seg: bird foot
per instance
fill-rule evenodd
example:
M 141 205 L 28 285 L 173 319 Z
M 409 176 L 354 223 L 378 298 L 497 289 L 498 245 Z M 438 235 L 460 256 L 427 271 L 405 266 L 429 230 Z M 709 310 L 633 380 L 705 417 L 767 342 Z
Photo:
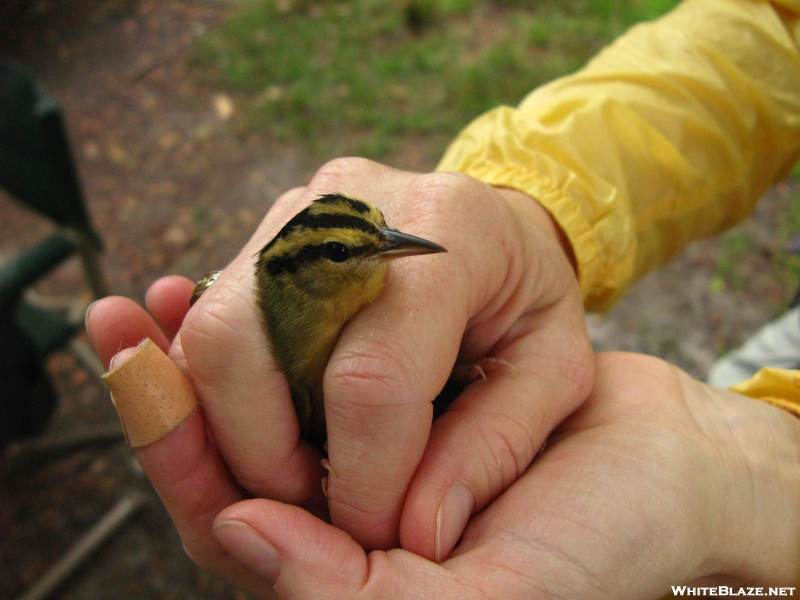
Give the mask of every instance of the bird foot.
M 485 357 L 474 363 L 456 365 L 453 370 L 452 374 L 457 380 L 470 382 L 480 378 L 487 382 L 487 371 L 491 372 L 500 368 L 506 368 L 513 372 L 515 375 L 519 375 L 519 371 L 514 365 L 503 359 L 492 357 Z

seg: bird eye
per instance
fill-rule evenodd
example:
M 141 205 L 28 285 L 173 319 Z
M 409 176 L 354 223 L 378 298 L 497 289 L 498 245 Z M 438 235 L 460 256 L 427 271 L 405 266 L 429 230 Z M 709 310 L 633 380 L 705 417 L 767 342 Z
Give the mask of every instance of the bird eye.
M 326 258 L 334 262 L 344 262 L 350 258 L 350 251 L 348 247 L 341 243 L 337 242 L 328 242 L 324 244 L 324 254 Z

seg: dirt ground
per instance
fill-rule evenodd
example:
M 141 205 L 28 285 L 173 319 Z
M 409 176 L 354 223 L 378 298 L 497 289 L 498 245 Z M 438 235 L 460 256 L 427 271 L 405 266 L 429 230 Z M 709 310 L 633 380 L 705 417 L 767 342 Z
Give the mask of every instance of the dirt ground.
M 0 7 L 0 51 L 28 64 L 63 107 L 92 217 L 106 244 L 103 266 L 112 292 L 142 301 L 148 285 L 159 276 L 175 272 L 196 278 L 209 269 L 225 265 L 239 249 L 273 201 L 282 191 L 306 183 L 321 162 L 242 127 L 235 104 L 220 90 L 211 89 L 187 66 L 196 38 L 221 21 L 232 7 L 225 2 L 167 2 L 123 0 L 34 1 L 23 20 L 15 15 L 21 0 Z M 202 572 L 186 557 L 166 513 L 139 470 L 132 453 L 119 437 L 50 459 L 24 463 L 8 453 L 0 469 L 0 597 L 15 598 L 125 494 L 136 489 L 147 495 L 148 503 L 53 596 L 64 599 L 247 598 L 241 593 Z M 589 317 L 590 332 L 598 350 L 625 349 L 661 356 L 702 378 L 721 350 L 733 347 L 778 311 L 794 291 L 778 284 L 775 262 L 781 249 L 775 240 L 776 219 L 788 205 L 791 188 L 787 183 L 771 192 L 743 227 L 757 244 L 739 267 L 748 285 L 723 291 L 710 284 L 717 265 L 718 239 L 694 244 L 669 265 L 639 283 L 611 313 Z M 44 437 L 48 440 L 81 427 L 112 428 L 118 423 L 106 390 L 68 351 L 56 354 L 48 363 L 62 401 Z M 8 260 L 46 231 L 48 226 L 0 196 L 0 260 Z M 87 294 L 77 263 L 68 263 L 42 289 L 57 294 Z M 421 170 L 433 167 L 411 151 L 393 159 L 392 166 Z

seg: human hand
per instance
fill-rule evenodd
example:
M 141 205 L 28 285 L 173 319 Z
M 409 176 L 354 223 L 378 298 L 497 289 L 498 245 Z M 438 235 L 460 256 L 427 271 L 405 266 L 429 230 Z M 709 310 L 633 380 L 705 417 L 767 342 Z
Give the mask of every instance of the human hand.
M 800 494 L 800 421 L 772 406 L 700 383 L 674 367 L 651 357 L 619 353 L 598 355 L 595 386 L 587 402 L 555 431 L 546 449 L 522 477 L 468 524 L 461 542 L 441 565 L 400 549 L 367 553 L 344 533 L 296 507 L 262 499 L 246 500 L 221 512 L 213 532 L 231 554 L 274 586 L 279 597 L 293 599 L 446 598 L 581 598 L 585 600 L 614 600 L 660 598 L 678 584 L 794 586 L 800 575 L 800 521 L 795 503 Z
M 236 483 L 253 495 L 299 505 L 321 514 L 319 454 L 301 439 L 286 383 L 270 355 L 253 296 L 254 255 L 288 219 L 320 194 L 337 191 L 374 202 L 383 210 L 389 225 L 444 245 L 449 253 L 428 258 L 406 259 L 392 264 L 382 296 L 347 325 L 326 370 L 325 393 L 331 472 L 328 483 L 330 519 L 369 549 L 402 546 L 430 559 L 448 556 L 467 520 L 511 484 L 526 468 L 551 429 L 578 406 L 591 385 L 593 364 L 576 279 L 549 215 L 530 198 L 510 190 L 499 191 L 461 174 L 408 174 L 358 159 L 343 159 L 324 166 L 307 188 L 290 191 L 277 202 L 244 250 L 187 314 L 191 281 L 172 278 L 157 282 L 148 294 L 147 305 L 162 329 L 175 337 L 171 347 L 156 323 L 130 301 L 112 297 L 94 305 L 87 320 L 95 347 L 106 363 L 117 349 L 133 345 L 145 336 L 157 339 L 195 386 L 217 451 Z M 455 361 L 472 362 L 488 355 L 511 362 L 519 374 L 499 370 L 468 387 L 443 417 L 431 425 L 431 402 L 445 382 Z M 203 521 L 178 526 L 208 532 Z M 156 465 L 147 471 L 152 479 L 164 474 Z M 203 552 L 190 544 L 187 548 L 195 557 Z

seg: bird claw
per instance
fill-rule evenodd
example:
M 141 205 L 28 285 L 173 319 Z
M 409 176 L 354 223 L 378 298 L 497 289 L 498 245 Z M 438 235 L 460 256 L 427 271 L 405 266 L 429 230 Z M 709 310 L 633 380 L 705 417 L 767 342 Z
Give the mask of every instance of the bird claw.
M 338 477 L 330 462 L 327 458 L 323 458 L 322 460 L 321 458 L 321 463 L 322 467 L 335 477 Z
M 511 363 L 501 358 L 489 357 L 485 357 L 474 363 L 456 365 L 453 371 L 453 376 L 462 381 L 473 381 L 479 378 L 485 382 L 488 380 L 486 372 L 495 370 L 499 368 L 504 367 L 512 371 L 515 375 L 519 375 L 519 370 Z
M 548 439 L 546 438 L 543 442 L 534 458 L 534 460 L 538 459 L 544 452 L 548 444 Z
M 327 458 L 322 458 L 321 463 L 322 467 L 329 473 L 335 477 L 339 477 L 338 476 Z M 328 489 L 327 489 L 329 477 L 328 475 L 322 477 L 321 481 L 322 489 L 325 498 L 328 498 Z

